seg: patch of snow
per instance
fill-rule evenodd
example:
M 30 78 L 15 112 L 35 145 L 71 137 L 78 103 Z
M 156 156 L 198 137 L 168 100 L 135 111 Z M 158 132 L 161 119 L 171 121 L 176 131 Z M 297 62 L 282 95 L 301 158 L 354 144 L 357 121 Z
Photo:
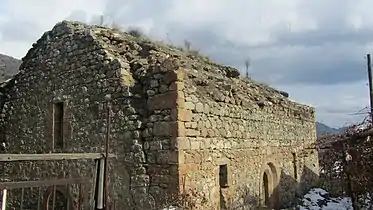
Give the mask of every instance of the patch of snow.
M 325 190 L 321 188 L 314 188 L 310 190 L 305 194 L 301 200 L 300 204 L 296 206 L 294 202 L 291 208 L 286 208 L 281 210 L 291 209 L 308 210 L 352 210 L 352 202 L 350 198 L 345 196 L 335 197 L 331 197 L 329 193 Z M 366 205 L 371 202 L 371 196 L 367 193 L 362 200 Z M 181 210 L 181 209 L 173 206 L 169 207 L 161 209 L 163 210 Z M 367 207 L 362 209 L 373 209 L 372 207 Z
M 343 164 L 342 161 L 336 161 L 334 164 L 333 170 L 338 173 L 342 172 L 343 168 Z
M 330 197 L 329 193 L 326 191 L 320 188 L 313 188 L 315 189 L 311 189 L 306 195 L 305 194 L 301 201 L 302 204 L 298 206 L 299 210 L 352 210 L 351 198 L 347 197 L 340 197 L 334 198 Z

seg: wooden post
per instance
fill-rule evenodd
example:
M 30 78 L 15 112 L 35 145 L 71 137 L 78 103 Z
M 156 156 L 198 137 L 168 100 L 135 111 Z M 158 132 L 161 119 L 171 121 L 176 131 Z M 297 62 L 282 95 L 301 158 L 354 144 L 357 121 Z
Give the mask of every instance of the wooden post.
M 93 174 L 93 180 L 92 184 L 90 198 L 89 203 L 90 209 L 88 210 L 95 210 L 97 206 L 98 199 L 96 200 L 97 196 L 96 198 L 97 187 L 98 189 L 97 180 L 99 179 L 100 163 L 101 159 L 99 160 L 95 160 L 95 170 Z
M 4 162 L 25 161 L 37 161 L 56 160 L 68 160 L 89 159 L 98 159 L 105 158 L 105 155 L 101 153 L 48 153 L 46 154 L 0 154 L 0 162 Z M 106 154 L 107 157 L 112 158 L 116 158 L 115 154 Z
M 371 63 L 371 59 L 370 54 L 367 54 L 367 65 L 368 73 L 369 89 L 370 105 L 370 111 L 371 121 L 373 124 L 373 91 L 372 76 Z
M 7 189 L 3 189 L 2 201 L 2 205 L 1 210 L 6 210 L 6 203 L 7 193 Z

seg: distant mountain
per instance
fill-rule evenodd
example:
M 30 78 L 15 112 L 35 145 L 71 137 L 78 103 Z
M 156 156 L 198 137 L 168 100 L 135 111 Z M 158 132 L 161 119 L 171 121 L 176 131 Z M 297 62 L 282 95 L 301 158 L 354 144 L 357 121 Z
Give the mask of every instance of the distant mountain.
M 316 128 L 317 136 L 323 135 L 326 134 L 334 134 L 343 132 L 345 129 L 345 127 L 339 128 L 333 128 L 322 123 L 318 122 L 316 122 Z
M 0 82 L 6 80 L 10 78 L 17 73 L 18 73 L 19 69 L 19 67 L 21 64 L 21 60 L 19 60 L 17 59 L 6 55 L 0 54 Z

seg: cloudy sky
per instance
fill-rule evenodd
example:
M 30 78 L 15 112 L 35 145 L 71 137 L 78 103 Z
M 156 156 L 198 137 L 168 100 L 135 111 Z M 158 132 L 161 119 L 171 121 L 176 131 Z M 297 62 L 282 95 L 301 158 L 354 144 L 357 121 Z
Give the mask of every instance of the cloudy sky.
M 30 47 L 46 30 L 50 30 L 56 23 L 64 19 L 77 20 L 89 23 L 98 23 L 100 15 L 104 15 L 106 23 L 114 23 L 124 28 L 135 27 L 152 37 L 181 45 L 186 38 L 192 43 L 192 48 L 200 50 L 218 62 L 231 65 L 243 71 L 245 60 L 250 57 L 250 74 L 253 78 L 289 92 L 292 99 L 317 107 L 317 120 L 336 127 L 361 119 L 366 116 L 355 114 L 369 105 L 365 54 L 373 52 L 373 1 L 369 0 L 264 0 L 115 0 L 65 0 L 61 1 L 41 0 L 0 0 L 0 53 L 7 54 L 17 58 L 22 58 Z

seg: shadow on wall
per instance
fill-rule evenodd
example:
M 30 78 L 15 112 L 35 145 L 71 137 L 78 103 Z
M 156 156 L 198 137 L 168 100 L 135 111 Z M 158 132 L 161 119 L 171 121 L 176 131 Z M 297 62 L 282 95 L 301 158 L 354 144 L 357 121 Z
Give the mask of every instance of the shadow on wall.
M 246 187 L 236 190 L 240 192 L 240 197 L 234 197 L 224 205 L 220 205 L 222 209 L 232 210 L 245 209 L 251 209 L 261 207 L 264 209 L 270 208 L 271 209 L 275 209 L 295 207 L 297 204 L 297 198 L 301 197 L 305 193 L 311 188 L 314 187 L 318 180 L 318 175 L 311 170 L 309 168 L 305 167 L 302 172 L 299 180 L 297 181 L 293 176 L 285 174 L 282 170 L 277 184 L 274 185 L 275 187 L 271 189 L 270 182 L 264 173 L 262 176 L 262 185 L 260 188 L 260 195 L 256 196 L 251 194 L 253 190 Z

